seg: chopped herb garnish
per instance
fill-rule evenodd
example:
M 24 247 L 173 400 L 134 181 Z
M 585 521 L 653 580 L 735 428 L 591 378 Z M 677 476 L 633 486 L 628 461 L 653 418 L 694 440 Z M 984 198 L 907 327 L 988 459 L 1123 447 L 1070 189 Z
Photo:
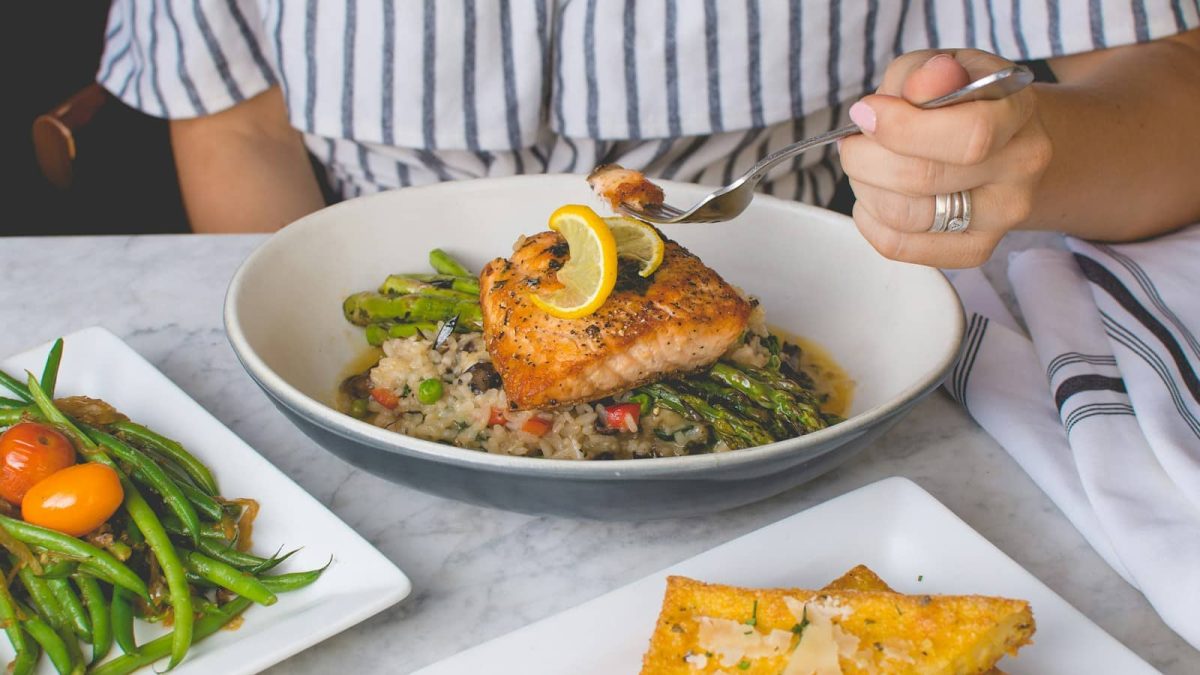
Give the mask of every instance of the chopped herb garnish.
M 750 660 L 742 659 L 736 666 L 741 670 L 747 670 L 750 668 L 751 664 Z
M 917 579 L 918 582 L 922 582 L 923 580 L 923 575 L 919 575 Z
M 755 599 L 753 605 L 751 618 L 744 622 L 747 625 L 756 626 L 757 622 L 757 611 L 758 601 L 759 600 Z
M 807 617 L 807 606 L 805 606 L 803 612 L 801 622 L 793 625 L 791 631 L 798 636 L 802 638 L 803 632 L 810 623 Z

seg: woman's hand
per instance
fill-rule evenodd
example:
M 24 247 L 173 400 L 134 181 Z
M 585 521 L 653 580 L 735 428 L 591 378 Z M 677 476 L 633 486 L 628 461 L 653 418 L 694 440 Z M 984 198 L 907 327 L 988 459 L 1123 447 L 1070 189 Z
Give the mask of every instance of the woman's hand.
M 1036 90 L 1031 86 L 1002 100 L 970 102 L 933 110 L 922 110 L 909 103 L 927 101 L 961 87 L 975 79 L 1014 64 L 1004 59 L 978 50 L 918 51 L 901 56 L 891 63 L 877 92 L 852 105 L 849 114 L 864 134 L 850 137 L 840 143 L 841 160 L 857 199 L 852 215 L 862 235 L 883 255 L 892 259 L 941 267 L 969 267 L 983 264 L 1006 232 L 1027 222 L 1034 209 L 1036 188 L 1052 157 L 1052 143 L 1038 116 Z M 960 233 L 929 233 L 934 220 L 934 195 L 969 190 L 973 208 L 968 230 Z

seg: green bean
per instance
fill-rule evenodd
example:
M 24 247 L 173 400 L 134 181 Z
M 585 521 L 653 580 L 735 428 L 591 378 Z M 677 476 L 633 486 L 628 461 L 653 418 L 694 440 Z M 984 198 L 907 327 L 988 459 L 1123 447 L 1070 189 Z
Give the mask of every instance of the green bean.
M 123 656 L 114 659 L 94 669 L 90 675 L 127 675 L 164 657 L 170 652 L 173 636 L 169 634 L 146 643 L 136 653 L 127 653 Z M 217 611 L 207 614 L 195 622 L 194 634 L 197 641 L 210 636 L 243 612 L 250 606 L 251 601 L 243 597 L 238 597 L 220 607 Z
M 59 601 L 46 580 L 39 578 L 28 566 L 18 566 L 17 571 L 17 576 L 26 590 L 30 601 L 41 613 L 44 617 L 57 627 L 66 624 Z
M 70 576 L 75 573 L 79 565 L 79 561 L 65 558 L 56 558 L 42 565 L 42 571 L 38 575 L 45 579 L 58 578 L 65 578 Z
M 128 421 L 122 421 L 110 425 L 122 435 L 138 443 L 146 445 L 180 465 L 202 490 L 211 496 L 219 494 L 217 483 L 209 469 L 178 442 L 163 436 L 141 425 Z
M 61 675 L 71 675 L 75 673 L 82 673 L 82 667 L 78 668 L 68 644 L 74 640 L 66 640 L 50 625 L 33 611 L 18 605 L 25 617 L 20 624 L 46 653 L 55 669 Z
M 177 483 L 177 485 L 197 511 L 200 514 L 214 522 L 218 522 L 224 517 L 224 511 L 221 504 L 217 500 L 203 492 L 200 488 L 184 483 Z
M 40 645 L 35 641 L 29 639 L 27 648 L 16 652 L 14 659 L 10 664 L 9 671 L 10 675 L 32 675 L 37 667 L 41 654 Z M 22 627 L 16 627 L 23 635 L 27 635 L 26 630 Z
M 45 580 L 47 584 L 57 601 L 69 628 L 84 641 L 90 643 L 92 639 L 92 630 L 90 618 L 82 602 L 67 579 L 58 578 Z
M 431 378 L 421 381 L 417 390 L 417 397 L 419 402 L 426 405 L 432 405 L 442 398 L 444 388 L 441 380 L 437 378 Z
M 240 570 L 233 566 L 197 552 L 189 552 L 186 557 L 188 568 L 203 578 L 219 586 L 263 605 L 272 605 L 277 601 L 277 597 L 253 576 Z
M 37 576 L 26 566 L 21 566 L 18 571 L 18 576 L 25 587 L 30 599 L 40 616 L 58 637 L 62 641 L 70 667 L 67 671 L 73 671 L 74 664 L 82 663 L 82 654 L 74 633 L 71 622 L 59 599 L 51 587 L 50 582 Z M 51 658 L 53 663 L 55 659 L 52 648 L 42 641 L 29 625 L 27 612 L 26 627 Z
M 111 614 L 108 604 L 100 584 L 95 578 L 85 574 L 77 574 L 73 578 L 81 593 L 88 612 L 92 629 L 92 652 L 91 663 L 96 664 L 104 658 L 111 649 L 113 638 Z
M 145 598 L 149 598 L 145 584 L 140 577 L 110 554 L 80 539 L 22 521 L 0 515 L 0 526 L 4 527 L 16 540 L 70 556 L 103 572 L 104 576 L 116 584 L 124 587 Z
M 0 369 L 0 386 L 4 387 L 13 393 L 20 399 L 27 402 L 33 402 L 31 394 L 28 388 L 18 380 Z
M 50 398 L 53 398 L 56 386 L 63 351 L 64 341 L 60 336 L 53 345 L 47 357 L 40 382 L 42 388 Z
M 453 276 L 468 277 L 473 276 L 471 272 L 464 266 L 450 255 L 441 249 L 434 248 L 429 255 L 429 261 L 434 270 L 440 274 L 444 274 Z
M 138 651 L 133 629 L 133 596 L 127 591 L 120 587 L 114 587 L 110 609 L 110 614 L 113 636 L 115 641 L 123 653 L 129 654 Z
M 14 425 L 20 422 L 27 413 L 29 408 L 0 408 L 0 427 L 5 427 Z
M 37 662 L 39 654 L 36 643 L 32 641 L 21 625 L 19 613 L 14 599 L 8 587 L 7 578 L 0 580 L 0 621 L 3 625 L 15 652 L 15 657 L 13 663 L 13 675 L 20 672 L 28 673 Z
M 211 540 L 202 540 L 198 548 L 204 554 L 238 568 L 246 570 L 256 570 L 272 562 L 276 557 L 264 558 L 240 551 L 224 543 Z
M 149 457 L 139 452 L 119 439 L 95 428 L 84 427 L 89 436 L 119 459 L 133 467 L 132 476 L 147 485 L 161 496 L 164 504 L 185 526 L 194 543 L 199 541 L 200 522 L 197 513 L 178 485 L 168 477 L 161 467 Z
M 301 589 L 315 582 L 327 568 L 329 563 L 321 568 L 307 571 L 259 577 L 259 581 L 272 592 L 279 593 L 289 592 Z
M 175 667 L 184 659 L 191 644 L 194 618 L 190 594 L 183 566 L 175 549 L 157 516 L 133 483 L 127 477 L 122 481 L 125 485 L 125 508 L 145 537 L 147 544 L 153 553 L 167 582 L 169 599 L 173 609 L 174 621 L 173 640 L 169 668 Z

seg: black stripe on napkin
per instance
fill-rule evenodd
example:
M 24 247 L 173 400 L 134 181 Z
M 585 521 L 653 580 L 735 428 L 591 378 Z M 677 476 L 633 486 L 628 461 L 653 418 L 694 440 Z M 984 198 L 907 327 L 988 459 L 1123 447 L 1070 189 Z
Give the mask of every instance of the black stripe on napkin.
M 1137 301 L 1133 295 L 1116 276 L 1092 258 L 1076 253 L 1074 256 L 1085 277 L 1105 291 L 1132 316 L 1140 322 L 1163 345 L 1179 372 L 1183 383 L 1195 401 L 1200 404 L 1200 380 L 1188 360 L 1185 353 L 1171 332 Z
M 963 343 L 963 350 L 952 372 L 950 388 L 951 393 L 965 408 L 966 404 L 966 391 L 969 378 L 989 321 L 986 317 L 973 313 Z
M 1123 345 L 1144 361 L 1159 377 L 1167 391 L 1177 411 L 1193 433 L 1200 439 L 1200 423 L 1188 407 L 1175 379 L 1171 377 L 1167 367 L 1161 356 L 1125 326 L 1117 322 L 1102 310 L 1101 315 L 1106 334 L 1113 340 Z
M 1050 361 L 1047 368 L 1047 378 L 1052 380 L 1059 369 L 1077 363 L 1087 363 L 1092 365 L 1111 366 L 1116 366 L 1116 360 L 1114 356 L 1110 355 L 1090 355 L 1077 352 L 1064 352 Z
M 1088 374 L 1070 377 L 1063 381 L 1057 388 L 1055 392 L 1055 402 L 1060 415 L 1068 398 L 1078 393 L 1089 391 L 1110 391 L 1122 393 L 1127 393 L 1124 381 L 1120 378 L 1116 378 L 1095 374 Z
M 1101 416 L 1119 416 L 1123 415 L 1134 416 L 1134 411 L 1131 405 L 1114 403 L 1099 403 L 1082 406 L 1063 419 L 1065 430 L 1068 435 L 1079 422 L 1092 417 Z

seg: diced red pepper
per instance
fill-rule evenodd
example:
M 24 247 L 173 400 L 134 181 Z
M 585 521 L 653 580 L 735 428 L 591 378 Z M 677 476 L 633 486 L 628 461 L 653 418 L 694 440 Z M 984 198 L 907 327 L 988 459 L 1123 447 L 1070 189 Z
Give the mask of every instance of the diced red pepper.
M 618 431 L 627 431 L 626 419 L 632 418 L 635 428 L 640 419 L 640 404 L 631 402 L 612 405 L 605 408 L 605 423 L 608 428 Z
M 522 426 L 522 431 L 540 437 L 546 434 L 551 428 L 551 422 L 543 418 L 536 416 L 532 416 Z
M 503 410 L 496 408 L 491 408 L 490 415 L 488 421 L 488 426 L 504 425 L 508 422 Z
M 395 409 L 399 403 L 399 399 L 395 393 L 389 389 L 383 387 L 372 389 L 371 396 L 375 401 L 384 407 L 390 409 Z

